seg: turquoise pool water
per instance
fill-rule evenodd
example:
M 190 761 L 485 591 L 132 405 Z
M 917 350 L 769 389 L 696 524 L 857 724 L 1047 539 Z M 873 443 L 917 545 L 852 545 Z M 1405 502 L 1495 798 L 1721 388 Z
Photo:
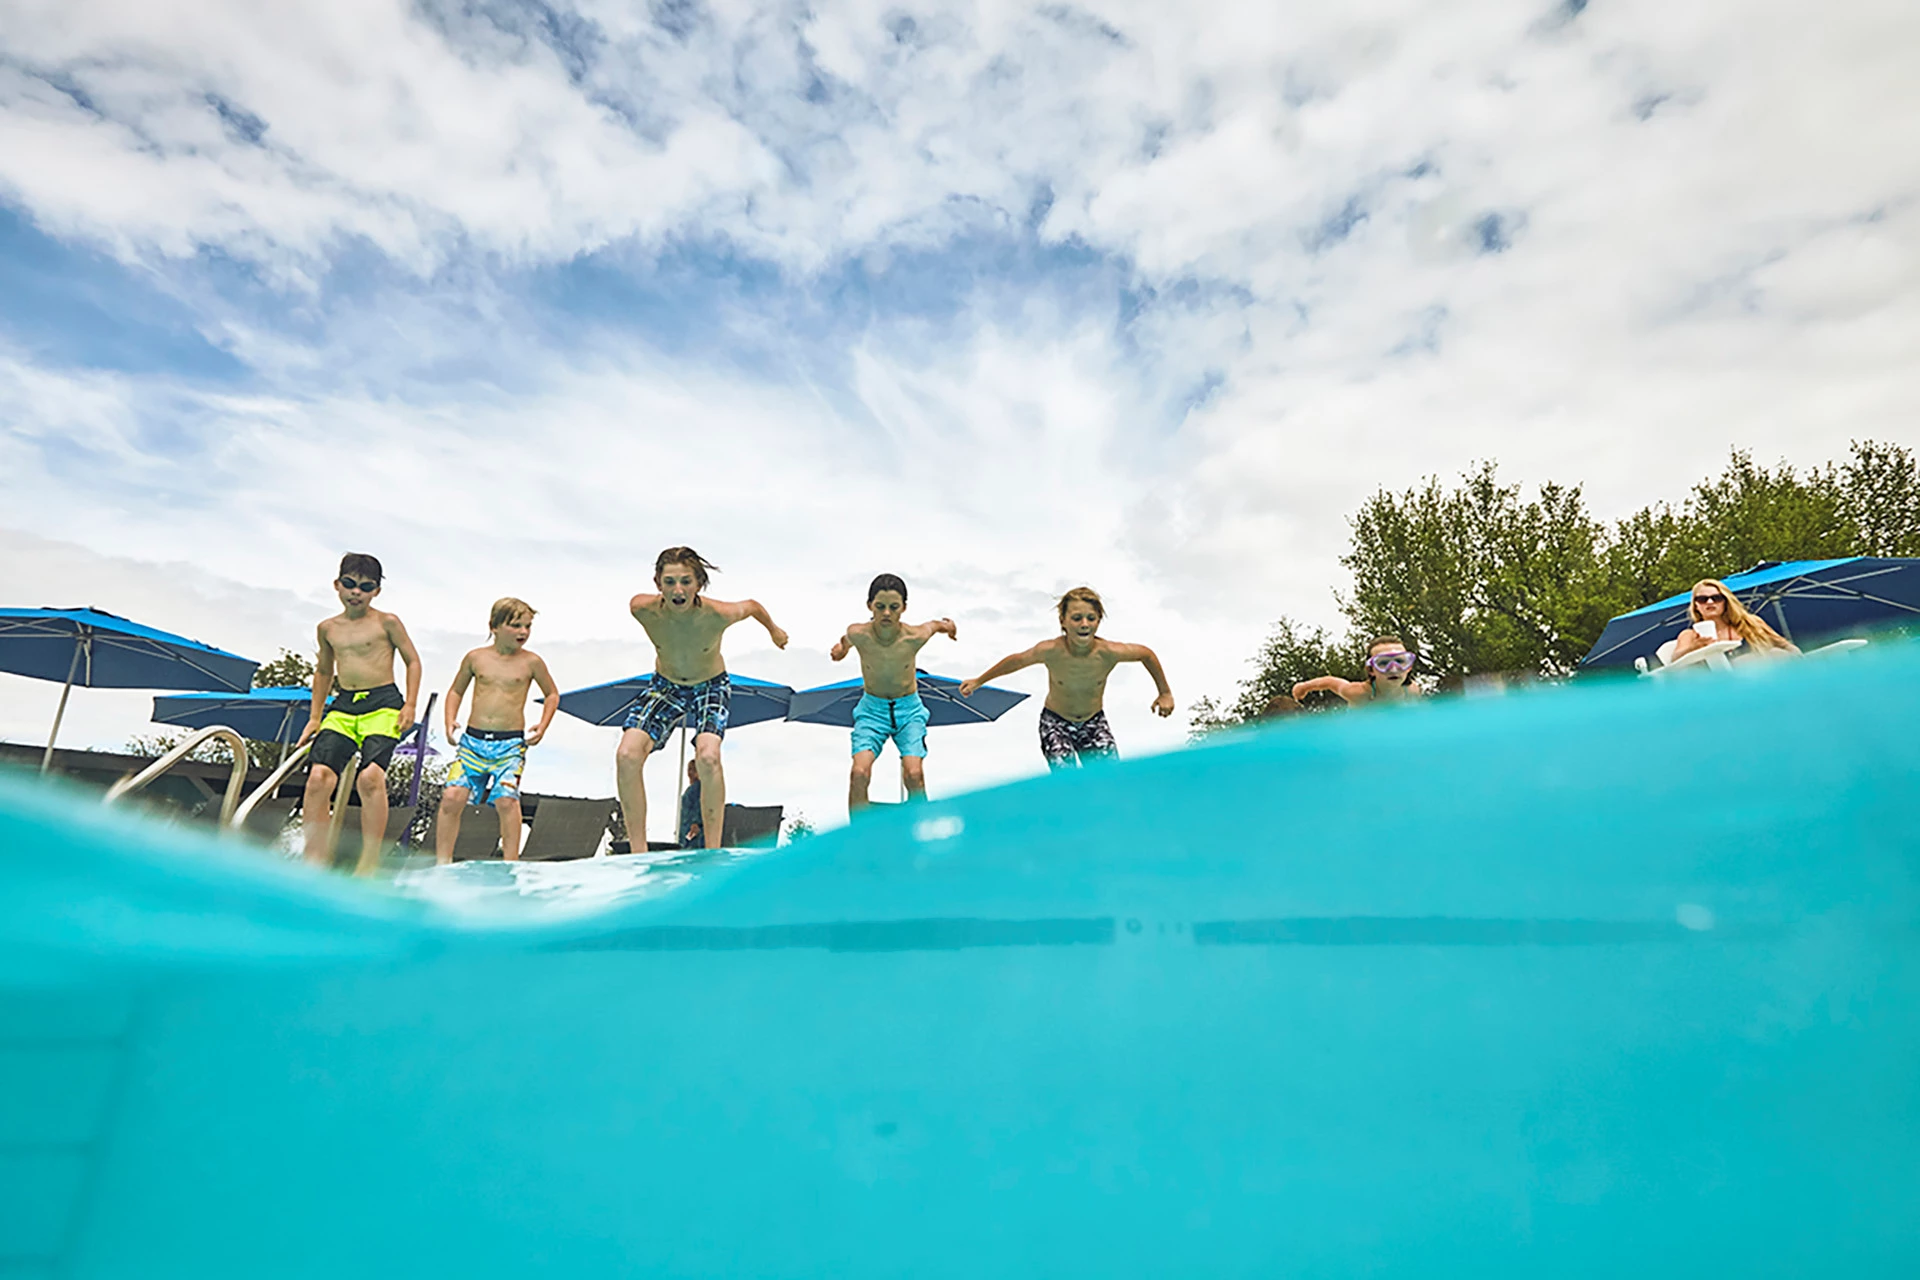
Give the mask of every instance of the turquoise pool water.
M 693 1277 L 1913 1275 L 1920 1266 L 1920 733 L 1909 649 L 1728 677 L 1625 684 L 1317 719 L 1190 751 L 939 802 L 767 853 L 653 867 L 479 868 L 373 889 L 76 801 L 19 777 L 0 779 L 0 1277 Z

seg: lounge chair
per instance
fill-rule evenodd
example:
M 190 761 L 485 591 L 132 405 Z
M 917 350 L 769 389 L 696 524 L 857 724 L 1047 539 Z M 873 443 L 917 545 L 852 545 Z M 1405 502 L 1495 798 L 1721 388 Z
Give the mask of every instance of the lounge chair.
M 1635 666 L 1643 675 L 1662 676 L 1692 668 L 1723 670 L 1730 669 L 1731 664 L 1727 655 L 1740 647 L 1740 641 L 1718 641 L 1700 647 L 1677 659 L 1673 657 L 1678 642 L 1676 638 L 1663 643 L 1656 652 L 1654 662 L 1649 664 L 1646 659 L 1636 660 Z
M 538 799 L 531 831 L 523 845 L 522 859 L 536 861 L 590 858 L 597 852 L 616 802 L 613 798 L 590 799 L 544 796 Z
M 253 838 L 270 843 L 277 842 L 284 831 L 293 812 L 301 798 L 297 796 L 271 797 L 262 799 L 248 815 L 243 828 Z
M 723 845 L 734 848 L 763 843 L 771 843 L 777 840 L 783 817 L 783 806 L 746 806 L 727 804 L 723 824 Z
M 499 825 L 496 813 L 492 806 L 469 805 L 464 810 L 452 854 L 453 861 L 489 860 L 499 856 Z M 420 845 L 420 850 L 429 855 L 437 855 L 437 832 L 439 817 L 437 808 Z

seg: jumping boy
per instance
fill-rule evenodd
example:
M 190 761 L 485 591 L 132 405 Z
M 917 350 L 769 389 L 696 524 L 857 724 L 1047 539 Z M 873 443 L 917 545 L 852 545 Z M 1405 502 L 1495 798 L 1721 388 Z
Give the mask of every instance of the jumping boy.
M 629 839 L 645 849 L 646 803 L 642 771 L 647 757 L 665 743 L 675 727 L 685 722 L 694 734 L 695 765 L 701 784 L 701 822 L 706 848 L 721 847 L 726 793 L 720 754 L 732 693 L 719 646 L 725 630 L 749 617 L 764 626 L 776 647 L 785 648 L 789 638 L 757 601 L 722 602 L 701 595 L 716 567 L 683 545 L 660 552 L 653 577 L 658 592 L 633 596 L 629 608 L 656 648 L 655 674 L 627 717 L 616 755 L 616 780 Z M 613 852 L 625 852 L 632 847 L 614 843 Z
M 992 679 L 1040 663 L 1047 667 L 1050 687 L 1039 719 L 1040 744 L 1050 770 L 1078 767 L 1089 759 L 1117 757 L 1117 745 L 1102 708 L 1106 679 L 1121 662 L 1143 663 L 1157 686 L 1157 696 L 1150 708 L 1163 718 L 1174 712 L 1174 700 L 1157 655 L 1147 646 L 1114 642 L 1096 636 L 1104 615 L 1104 604 L 1092 588 L 1081 586 L 1068 591 L 1057 603 L 1062 635 L 1000 660 L 979 676 L 962 683 L 959 692 L 964 698 Z
M 871 582 L 867 596 L 871 620 L 850 625 L 829 653 L 837 663 L 851 651 L 859 653 L 864 691 L 854 709 L 849 804 L 850 813 L 866 807 L 873 766 L 886 741 L 893 740 L 900 755 L 903 780 L 910 800 L 925 800 L 924 756 L 928 711 L 917 691 L 916 658 L 930 638 L 941 633 L 957 640 L 957 626 L 948 617 L 920 624 L 905 624 L 901 621 L 907 598 L 907 586 L 899 576 L 883 572 Z
M 357 750 L 362 758 L 356 786 L 362 802 L 362 850 L 355 874 L 368 875 L 377 867 L 388 814 L 386 771 L 396 745 L 413 724 L 421 675 L 421 661 L 399 617 L 371 607 L 383 584 L 382 564 L 372 555 L 349 553 L 343 557 L 334 585 L 343 610 L 317 626 L 318 653 L 314 671 L 310 720 L 299 740 L 314 739 L 301 814 L 307 860 L 323 864 L 328 860 L 326 842 L 332 819 L 332 797 L 340 775 Z M 405 696 L 393 682 L 393 661 L 397 653 L 406 668 Z
M 498 817 L 502 855 L 506 861 L 518 861 L 522 826 L 519 785 L 528 749 L 541 741 L 558 708 L 558 690 L 543 659 L 525 647 L 536 610 L 523 601 L 509 596 L 495 602 L 489 616 L 492 643 L 465 654 L 444 699 L 446 741 L 457 745 L 455 764 L 440 802 L 436 838 L 437 862 L 450 864 L 465 806 L 492 804 Z M 525 729 L 525 702 L 535 682 L 545 695 L 539 722 L 530 732 Z M 457 712 L 469 684 L 473 686 L 474 698 L 466 732 L 458 731 Z
M 1351 681 L 1339 676 L 1323 676 L 1296 683 L 1290 691 L 1296 701 L 1315 691 L 1331 691 L 1350 704 L 1400 700 L 1418 692 L 1410 683 L 1416 657 L 1397 636 L 1376 637 L 1369 645 L 1366 662 L 1367 678 L 1363 681 Z

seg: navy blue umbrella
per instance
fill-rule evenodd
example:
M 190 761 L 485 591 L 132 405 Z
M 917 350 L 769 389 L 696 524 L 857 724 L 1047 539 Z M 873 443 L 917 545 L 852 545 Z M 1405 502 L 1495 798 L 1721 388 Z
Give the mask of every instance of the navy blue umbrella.
M 916 688 L 927 707 L 931 727 L 994 721 L 1029 695 L 992 686 L 981 686 L 971 698 L 961 698 L 958 692 L 959 680 L 916 670 Z M 863 681 L 858 678 L 793 693 L 787 716 L 788 721 L 852 727 L 854 708 L 863 692 Z
M 598 685 L 560 693 L 559 709 L 598 726 L 617 726 L 623 724 L 627 714 L 650 686 L 654 675 L 646 673 Z M 732 690 L 728 720 L 728 729 L 784 718 L 794 691 L 790 686 L 729 673 Z M 680 747 L 682 776 L 685 768 L 686 737 L 683 722 Z M 685 791 L 684 779 L 675 785 L 677 797 Z M 676 799 L 676 816 L 683 805 L 683 799 Z
M 1723 580 L 1748 610 L 1760 615 L 1786 638 L 1803 645 L 1899 621 L 1920 622 L 1920 559 L 1858 557 L 1765 564 Z M 1638 658 L 1648 657 L 1689 623 L 1690 590 L 1612 619 L 1580 666 L 1583 671 L 1630 665 Z
M 619 726 L 651 683 L 653 674 L 647 673 L 559 694 L 559 710 L 598 726 Z M 789 686 L 729 673 L 732 690 L 728 728 L 785 718 L 793 689 Z
M 153 722 L 195 728 L 224 725 L 253 740 L 286 743 L 296 737 L 310 716 L 311 691 L 304 687 L 255 688 L 244 693 L 191 693 L 160 696 L 153 699 Z
M 0 609 L 0 671 L 48 680 L 65 680 L 42 766 L 43 773 L 50 766 L 54 745 L 70 691 L 76 685 L 88 687 L 247 691 L 258 663 L 184 637 L 145 626 L 96 609 Z

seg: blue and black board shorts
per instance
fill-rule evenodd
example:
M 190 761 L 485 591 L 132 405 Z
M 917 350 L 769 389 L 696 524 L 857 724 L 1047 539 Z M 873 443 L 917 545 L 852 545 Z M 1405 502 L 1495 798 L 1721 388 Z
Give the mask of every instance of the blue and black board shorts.
M 676 727 L 685 722 L 695 736 L 706 734 L 724 737 L 730 709 L 731 685 L 729 676 L 725 672 L 696 685 L 678 685 L 655 672 L 650 684 L 640 696 L 624 721 L 624 729 L 641 728 L 652 739 L 655 749 L 661 747 Z

